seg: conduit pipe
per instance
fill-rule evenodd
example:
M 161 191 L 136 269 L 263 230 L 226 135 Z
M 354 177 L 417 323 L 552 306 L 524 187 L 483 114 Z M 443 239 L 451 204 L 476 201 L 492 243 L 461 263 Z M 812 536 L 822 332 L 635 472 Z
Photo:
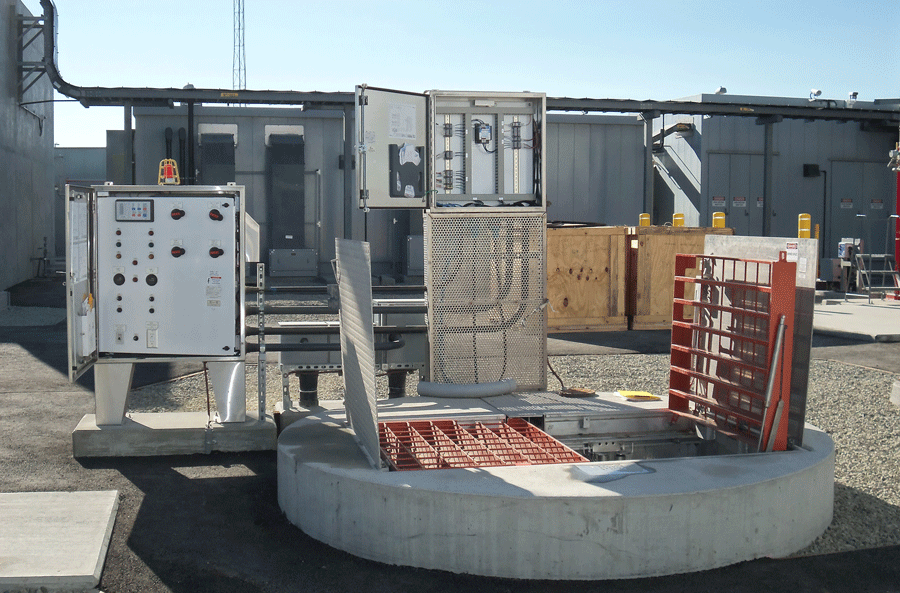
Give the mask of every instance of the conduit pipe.
M 517 384 L 514 379 L 504 379 L 496 382 L 471 384 L 451 384 L 427 382 L 422 381 L 418 383 L 417 391 L 420 396 L 443 398 L 470 398 L 474 399 L 502 395 L 515 391 Z

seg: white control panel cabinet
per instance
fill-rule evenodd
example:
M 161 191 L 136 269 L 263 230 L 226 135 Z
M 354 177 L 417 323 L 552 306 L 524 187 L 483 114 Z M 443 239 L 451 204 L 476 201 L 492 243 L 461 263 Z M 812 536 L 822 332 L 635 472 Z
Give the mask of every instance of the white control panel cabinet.
M 73 372 L 101 357 L 131 358 L 200 356 L 207 360 L 242 358 L 244 353 L 242 263 L 241 251 L 243 186 L 96 186 L 92 188 L 67 188 L 69 207 L 69 239 L 70 355 Z

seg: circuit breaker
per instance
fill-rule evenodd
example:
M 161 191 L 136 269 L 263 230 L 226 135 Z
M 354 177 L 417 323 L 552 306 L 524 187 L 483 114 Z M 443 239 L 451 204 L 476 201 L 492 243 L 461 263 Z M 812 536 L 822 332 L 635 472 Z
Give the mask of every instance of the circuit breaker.
M 198 356 L 211 360 L 243 355 L 241 231 L 241 186 L 97 186 L 83 190 L 85 208 L 80 218 L 82 245 L 70 246 L 83 252 L 70 274 L 72 306 L 81 335 L 73 337 L 80 350 L 73 365 L 83 364 L 91 355 L 103 358 Z

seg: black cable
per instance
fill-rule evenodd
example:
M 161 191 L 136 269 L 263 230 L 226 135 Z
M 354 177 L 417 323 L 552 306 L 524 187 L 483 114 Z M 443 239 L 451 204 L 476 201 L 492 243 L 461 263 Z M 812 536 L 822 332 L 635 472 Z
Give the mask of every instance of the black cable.
M 566 389 L 564 384 L 561 378 L 553 368 L 548 357 L 547 360 L 547 365 L 551 372 L 556 378 L 560 383 L 561 387 L 561 391 L 565 391 Z

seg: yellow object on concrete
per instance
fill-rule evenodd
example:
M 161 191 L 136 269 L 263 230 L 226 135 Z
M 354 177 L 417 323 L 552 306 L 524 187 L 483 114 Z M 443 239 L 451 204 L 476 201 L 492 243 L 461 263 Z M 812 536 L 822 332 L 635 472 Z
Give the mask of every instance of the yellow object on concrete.
M 807 213 L 801 213 L 798 217 L 798 238 L 811 238 L 811 215 Z
M 651 226 L 651 221 L 649 213 L 642 213 L 639 217 L 639 227 L 647 227 Z
M 725 228 L 726 224 L 726 214 L 723 212 L 714 212 L 712 218 L 712 228 Z
M 685 227 L 684 215 L 683 213 L 674 213 L 673 216 L 673 227 Z

